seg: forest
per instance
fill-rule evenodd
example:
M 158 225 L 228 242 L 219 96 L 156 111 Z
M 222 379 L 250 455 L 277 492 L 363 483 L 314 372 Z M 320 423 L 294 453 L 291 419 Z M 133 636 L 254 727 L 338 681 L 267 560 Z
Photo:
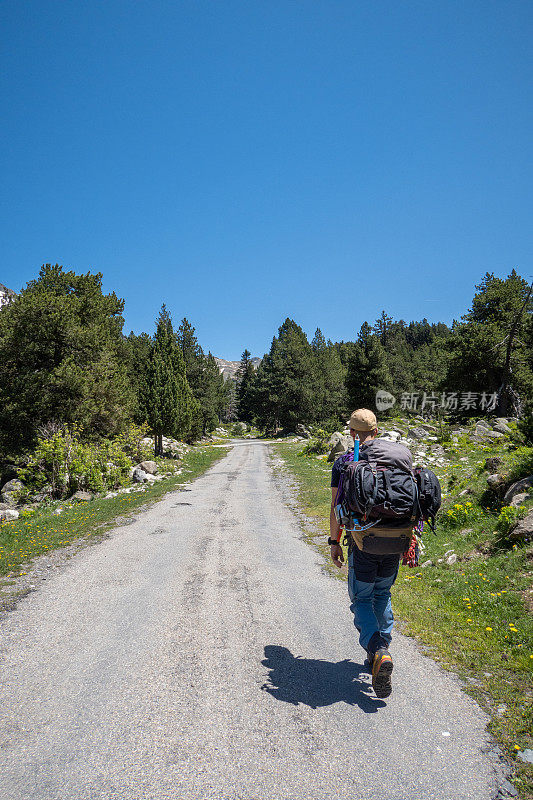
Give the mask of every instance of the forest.
M 335 430 L 355 407 L 376 408 L 376 392 L 388 397 L 405 413 L 427 413 L 463 417 L 488 414 L 516 417 L 527 441 L 533 438 L 533 302 L 530 284 L 513 269 L 506 279 L 487 273 L 476 287 L 468 312 L 450 326 L 440 322 L 394 320 L 384 310 L 376 321 L 365 321 L 350 341 L 333 342 L 317 329 L 311 342 L 294 319 L 283 321 L 256 370 L 251 362 L 251 353 L 245 348 L 235 380 L 223 381 L 212 352 L 204 352 L 192 323 L 184 317 L 177 327 L 163 304 L 153 332 L 124 335 L 124 300 L 102 291 L 102 273 L 77 274 L 58 265 L 44 264 L 37 277 L 0 309 L 0 356 L 3 370 L 0 385 L 0 461 L 27 458 L 39 441 L 59 431 L 74 430 L 80 442 L 112 441 L 132 430 L 148 431 L 154 439 L 156 455 L 161 453 L 163 435 L 191 443 L 210 433 L 218 424 L 243 421 L 270 435 L 293 430 L 298 423 Z M 381 418 L 390 412 L 380 406 Z

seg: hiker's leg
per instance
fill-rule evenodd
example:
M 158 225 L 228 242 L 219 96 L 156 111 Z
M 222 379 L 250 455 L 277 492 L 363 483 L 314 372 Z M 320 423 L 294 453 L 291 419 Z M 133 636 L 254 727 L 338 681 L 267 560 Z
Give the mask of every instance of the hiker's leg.
M 391 588 L 397 577 L 399 569 L 399 563 L 400 557 L 395 555 L 392 555 L 383 557 L 378 569 L 373 596 L 373 605 L 378 624 L 381 639 L 386 647 L 390 644 L 392 637 L 393 620 L 394 621 L 391 602 Z
M 376 643 L 376 637 L 379 637 L 379 624 L 373 606 L 373 594 L 375 586 L 375 574 L 377 570 L 377 565 L 374 560 L 354 547 L 349 556 L 348 590 L 351 602 L 350 608 L 354 616 L 354 624 L 359 633 L 359 642 L 363 648 L 368 651 L 370 642 Z

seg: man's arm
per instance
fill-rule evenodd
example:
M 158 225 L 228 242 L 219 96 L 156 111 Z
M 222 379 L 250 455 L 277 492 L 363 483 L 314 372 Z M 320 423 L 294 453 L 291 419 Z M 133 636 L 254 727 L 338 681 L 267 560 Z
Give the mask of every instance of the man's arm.
M 341 527 L 336 518 L 334 510 L 334 505 L 337 491 L 337 487 L 332 487 L 332 498 L 330 512 L 330 538 L 338 540 L 340 535 Z M 341 567 L 344 560 L 344 556 L 341 545 L 337 544 L 338 545 L 331 545 L 331 556 L 333 563 L 335 563 L 337 567 Z

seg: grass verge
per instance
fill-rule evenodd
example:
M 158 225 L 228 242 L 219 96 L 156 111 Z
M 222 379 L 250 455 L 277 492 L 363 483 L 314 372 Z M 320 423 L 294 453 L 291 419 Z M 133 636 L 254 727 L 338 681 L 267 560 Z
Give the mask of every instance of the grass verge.
M 427 652 L 445 668 L 455 671 L 465 682 L 465 689 L 490 716 L 489 731 L 497 741 L 509 764 L 512 780 L 524 800 L 533 800 L 533 767 L 517 759 L 518 752 L 533 748 L 533 618 L 530 593 L 533 573 L 533 551 L 530 544 L 503 549 L 494 547 L 494 534 L 498 513 L 480 505 L 473 494 L 466 507 L 467 522 L 457 518 L 462 512 L 449 502 L 453 514 L 443 514 L 444 521 L 436 537 L 429 533 L 424 540 L 426 549 L 421 560 L 432 560 L 434 565 L 425 569 L 402 567 L 393 591 L 393 603 L 400 620 L 402 632 L 414 637 L 424 645 Z M 338 578 L 346 579 L 330 562 L 326 538 L 329 526 L 331 468 L 323 459 L 301 456 L 301 444 L 274 444 L 275 450 L 297 482 L 299 506 L 304 514 L 315 519 L 325 536 L 310 535 L 311 541 L 325 557 L 327 569 Z M 457 555 L 457 562 L 448 565 L 444 556 L 452 548 Z
M 130 514 L 158 500 L 168 492 L 196 479 L 214 463 L 226 454 L 226 449 L 201 446 L 187 452 L 180 464 L 182 470 L 180 474 L 155 483 L 142 491 L 136 491 L 107 499 L 102 498 L 69 506 L 68 503 L 55 504 L 55 507 L 45 507 L 30 516 L 0 526 L 0 577 L 10 578 L 24 575 L 24 566 L 33 558 L 55 549 L 67 546 L 84 537 L 97 537 Z M 63 507 L 61 514 L 55 514 L 58 505 Z

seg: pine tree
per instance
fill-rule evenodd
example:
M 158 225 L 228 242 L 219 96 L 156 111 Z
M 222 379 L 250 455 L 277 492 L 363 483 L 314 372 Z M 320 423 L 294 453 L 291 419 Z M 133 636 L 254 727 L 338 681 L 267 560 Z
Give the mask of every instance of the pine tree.
M 347 410 L 348 400 L 345 385 L 346 370 L 343 365 L 338 350 L 331 341 L 326 341 L 319 327 L 312 341 L 311 346 L 315 356 L 317 380 L 316 399 L 316 418 L 324 424 L 344 416 Z
M 251 353 L 246 349 L 242 354 L 240 364 L 236 374 L 236 388 L 237 410 L 237 416 L 239 420 L 250 423 L 253 417 L 252 396 L 254 382 L 256 375 L 254 367 L 251 361 Z
M 369 324 L 365 322 L 361 327 L 348 367 L 346 382 L 350 404 L 352 408 L 359 408 L 363 407 L 376 410 L 375 398 L 376 392 L 380 389 L 390 391 L 392 387 L 392 379 L 386 361 L 386 355 L 377 335 L 373 333 Z
M 163 304 L 158 320 L 146 376 L 146 388 L 144 394 L 144 405 L 145 417 L 154 432 L 155 455 L 163 455 L 162 440 L 163 435 L 186 438 L 190 431 L 192 412 L 194 406 L 191 390 L 187 381 L 183 356 L 173 329 L 171 317 Z
M 113 294 L 102 294 L 102 273 L 79 275 L 58 265 L 42 265 L 38 278 L 30 282 L 11 302 L 0 309 L 0 356 L 2 367 L 0 386 L 0 429 L 5 450 L 13 453 L 33 443 L 38 427 L 50 421 L 80 424 L 86 436 L 110 436 L 120 431 L 132 414 L 133 396 L 127 372 L 126 350 L 122 334 L 124 301 Z

